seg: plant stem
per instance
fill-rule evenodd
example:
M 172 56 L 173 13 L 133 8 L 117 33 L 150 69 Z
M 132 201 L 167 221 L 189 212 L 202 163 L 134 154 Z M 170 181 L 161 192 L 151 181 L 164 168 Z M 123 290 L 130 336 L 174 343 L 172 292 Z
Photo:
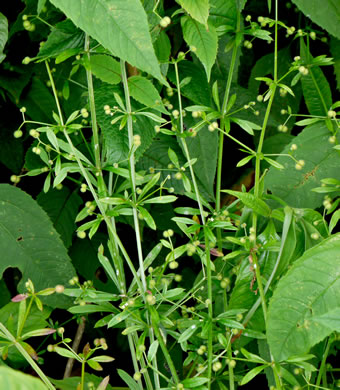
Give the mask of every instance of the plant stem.
M 86 69 L 86 71 L 88 90 L 89 102 L 91 117 L 92 130 L 94 147 L 95 159 L 95 163 L 97 171 L 102 175 L 101 168 L 100 150 L 99 139 L 98 129 L 96 117 L 96 113 L 93 83 L 92 74 L 91 70 Z M 87 54 L 88 61 L 90 62 L 90 38 L 87 33 L 85 36 L 85 51 Z
M 207 283 L 207 290 L 208 300 L 207 304 L 208 308 L 209 319 L 211 322 L 208 332 L 208 349 L 207 353 L 208 363 L 208 389 L 210 390 L 211 382 L 212 371 L 213 349 L 212 342 L 213 344 L 213 334 L 212 323 L 213 317 L 212 294 L 212 283 L 211 266 L 209 242 L 207 237 L 206 230 L 206 221 L 198 187 L 192 165 L 190 163 L 189 167 L 194 189 L 198 204 L 202 221 L 202 225 L 204 226 L 205 248 L 206 271 Z M 176 82 L 178 97 L 180 117 L 180 131 L 182 134 L 184 130 L 183 117 L 182 102 L 181 97 L 180 82 L 178 68 L 176 60 L 174 62 L 176 77 Z M 191 160 L 188 148 L 186 143 L 185 138 L 180 138 L 187 162 Z
M 129 157 L 129 167 L 130 177 L 132 196 L 134 204 L 138 203 L 137 202 L 136 191 L 136 183 L 135 160 L 135 156 L 133 151 L 134 141 L 132 118 L 130 97 L 128 84 L 125 63 L 125 61 L 121 60 L 121 74 L 124 90 L 125 96 L 125 100 L 127 111 L 128 116 L 127 120 L 127 124 L 129 143 L 130 154 Z M 141 241 L 139 221 L 138 217 L 138 213 L 136 207 L 133 207 L 133 215 L 135 231 L 139 263 L 141 280 L 142 280 L 143 290 L 141 293 L 145 293 L 147 288 L 145 275 L 144 264 Z
M 330 347 L 332 342 L 330 336 L 327 341 L 327 342 L 326 346 L 320 366 L 316 382 L 316 386 L 319 387 L 321 382 L 321 380 L 325 370 L 326 362 L 329 353 Z M 324 382 L 323 385 L 325 386 Z
M 80 387 L 81 385 L 80 389 L 83 390 L 84 390 L 84 386 L 85 368 L 86 361 L 82 361 L 81 370 L 81 382 Z
M 40 378 L 45 384 L 49 390 L 55 390 L 55 388 L 48 378 L 47 377 L 42 371 L 32 358 L 23 347 L 8 330 L 0 321 L 0 329 L 9 341 L 11 341 L 13 344 L 21 354 L 31 366 Z
M 231 60 L 228 75 L 221 112 L 222 116 L 221 122 L 221 126 L 222 130 L 225 130 L 225 120 L 226 110 L 229 99 L 231 84 L 234 72 L 238 47 L 235 40 L 233 48 Z M 220 211 L 221 197 L 221 185 L 222 171 L 223 153 L 224 137 L 224 133 L 220 132 L 219 138 L 218 159 L 216 181 L 216 203 L 215 207 L 216 211 Z M 236 35 L 240 28 L 240 14 L 241 13 L 237 12 L 237 20 Z M 219 236 L 221 234 L 219 229 L 218 229 Z M 219 241 L 219 248 L 220 246 L 220 239 Z

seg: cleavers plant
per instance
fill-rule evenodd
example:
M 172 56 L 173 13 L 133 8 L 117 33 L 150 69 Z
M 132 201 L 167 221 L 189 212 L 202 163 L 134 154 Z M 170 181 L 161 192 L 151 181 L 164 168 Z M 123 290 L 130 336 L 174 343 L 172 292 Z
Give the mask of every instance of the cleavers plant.
M 27 388 L 70 389 L 163 389 L 230 390 L 260 384 L 267 389 L 334 389 L 340 386 L 339 369 L 336 364 L 340 327 L 340 234 L 336 232 L 340 198 L 339 94 L 340 86 L 340 5 L 323 0 L 331 15 L 317 12 L 317 0 L 294 0 L 290 2 L 246 0 L 86 0 L 25 0 L 25 8 L 13 21 L 0 12 L 0 75 L 1 107 L 19 107 L 23 122 L 17 127 L 11 123 L 11 135 L 3 134 L 0 158 L 13 185 L 0 184 L 0 247 L 5 255 L 0 261 L 4 300 L 0 302 L 0 349 L 5 370 L 0 372 L 0 384 L 16 386 L 25 380 L 15 372 L 30 365 L 43 382 L 27 382 Z M 27 36 L 30 43 L 21 65 L 13 56 L 18 34 Z M 66 372 L 48 371 L 52 353 L 68 359 Z M 4 271 L 10 267 L 23 273 L 19 284 Z M 72 343 L 70 324 L 78 321 L 78 330 Z M 41 344 L 25 342 L 35 336 L 46 336 Z M 70 377 L 73 364 L 80 369 L 79 376 Z M 109 350 L 111 356 L 94 354 L 99 349 Z M 105 370 L 105 378 L 86 372 Z M 9 291 L 19 291 L 9 304 Z M 120 355 L 129 356 L 129 363 L 119 359 Z M 16 148 L 15 159 L 7 152 Z

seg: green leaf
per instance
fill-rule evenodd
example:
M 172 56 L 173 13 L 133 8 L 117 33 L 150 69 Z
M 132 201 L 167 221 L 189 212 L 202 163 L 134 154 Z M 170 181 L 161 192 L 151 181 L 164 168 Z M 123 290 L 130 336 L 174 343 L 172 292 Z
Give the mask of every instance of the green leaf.
M 98 78 L 103 81 L 110 84 L 116 84 L 120 83 L 121 79 L 121 74 L 120 76 L 121 70 L 120 63 L 111 57 L 111 56 L 99 54 L 101 55 L 91 55 L 90 60 L 91 72 Z
M 156 225 L 154 220 L 149 212 L 144 208 L 140 206 L 137 206 L 138 210 L 141 214 L 146 223 L 151 229 L 156 230 Z
M 331 220 L 329 224 L 329 232 L 332 233 L 332 231 L 336 226 L 340 218 L 340 209 L 338 209 L 338 210 L 334 212 L 331 218 Z
M 264 370 L 269 365 L 261 365 L 259 366 L 258 366 L 249 371 L 242 379 L 240 383 L 241 386 L 244 385 L 250 381 L 256 376 Z
M 46 1 L 48 0 L 38 0 L 37 9 L 37 14 L 39 15 L 42 11 L 44 8 L 46 4 Z
M 80 30 L 69 20 L 65 20 L 57 24 L 52 30 L 43 46 L 41 47 L 37 57 L 43 59 L 51 58 L 52 57 L 54 58 L 69 50 L 79 49 L 74 51 L 74 53 L 80 52 L 84 46 L 84 33 Z
M 123 97 L 121 89 L 117 86 L 111 85 L 102 85 L 100 88 L 95 90 L 95 98 L 97 113 L 97 119 L 102 129 L 107 153 L 107 163 L 111 164 L 122 161 L 127 161 L 130 151 L 127 131 L 119 130 L 119 123 L 111 124 L 112 117 L 104 112 L 103 107 L 107 104 L 112 107 L 117 106 L 117 102 L 112 93 L 120 94 Z M 135 152 L 136 162 L 149 147 L 153 141 L 154 133 L 154 123 L 148 117 L 139 115 L 133 124 L 134 134 L 140 135 L 142 143 Z M 136 102 L 132 107 L 133 112 L 137 110 L 142 106 Z
M 159 34 L 156 41 L 154 43 L 154 47 L 156 55 L 158 59 L 161 63 L 167 62 L 169 59 L 171 52 L 171 44 L 169 39 L 165 31 L 162 30 Z
M 18 389 L 23 390 L 48 390 L 47 386 L 40 380 L 30 375 L 25 374 L 19 371 L 6 366 L 0 366 L 0 388 L 3 389 L 14 390 Z
M 42 192 L 38 195 L 37 200 L 38 204 L 45 210 L 53 223 L 56 230 L 60 235 L 67 249 L 72 245 L 72 237 L 76 228 L 75 219 L 82 201 L 76 191 L 72 192 L 66 187 L 64 187 L 60 190 L 52 190 L 47 193 Z
M 209 12 L 209 0 L 176 0 L 187 13 L 194 19 L 200 23 L 204 25 L 206 25 L 208 20 Z
M 130 390 L 140 390 L 140 388 L 136 381 L 127 373 L 123 370 L 122 369 L 118 369 L 117 371 L 122 380 L 127 384 Z
M 159 345 L 159 344 L 158 340 L 154 340 L 150 346 L 148 352 L 147 356 L 150 363 L 151 362 L 154 358 L 156 356 Z
M 199 105 L 203 105 L 211 108 L 212 103 L 211 92 L 203 67 L 190 61 L 181 61 L 178 65 L 178 69 L 180 80 L 190 77 L 191 78 L 191 82 L 181 88 L 181 92 L 183 95 Z M 172 83 L 177 84 L 175 71 L 172 66 L 168 73 L 168 77 Z
M 186 142 L 189 152 L 191 158 L 197 158 L 197 161 L 193 167 L 194 173 L 199 179 L 207 194 L 208 193 L 212 200 L 214 197 L 214 183 L 217 165 L 218 145 L 218 132 L 210 132 L 205 128 L 199 131 L 195 137 L 187 137 Z M 191 126 L 192 128 L 194 122 L 188 119 L 185 122 L 187 126 Z
M 0 63 L 3 61 L 6 55 L 3 53 L 4 49 L 5 46 L 8 39 L 8 22 L 6 17 L 0 12 Z
M 330 135 L 329 131 L 324 123 L 316 123 L 307 127 L 286 146 L 282 153 L 287 154 L 291 153 L 290 149 L 292 144 L 296 144 L 298 148 L 293 153 L 294 158 L 304 160 L 305 164 L 301 170 L 296 170 L 295 165 L 295 161 L 284 156 L 279 156 L 276 161 L 284 166 L 285 169 L 279 171 L 276 169 L 270 168 L 264 180 L 264 187 L 283 200 L 290 206 L 298 208 L 316 208 L 322 205 L 323 199 L 323 195 L 312 191 L 312 189 L 321 185 L 321 180 L 328 177 L 333 177 L 340 180 L 340 173 L 338 168 L 340 163 L 340 157 L 328 140 Z
M 129 91 L 132 97 L 139 102 L 144 105 L 159 111 L 165 114 L 169 114 L 163 105 L 162 100 L 157 90 L 151 81 L 144 77 L 138 76 L 133 76 L 128 78 Z
M 61 284 L 66 284 L 71 277 L 75 275 L 74 269 L 71 263 L 66 250 L 61 241 L 51 222 L 45 213 L 31 197 L 19 189 L 15 187 L 5 184 L 0 184 L 0 212 L 1 216 L 0 239 L 0 250 L 7 255 L 1 258 L 0 269 L 1 276 L 7 267 L 18 267 L 22 274 L 22 280 L 19 287 L 22 291 L 23 285 L 29 277 L 34 284 L 36 291 Z M 64 307 L 67 301 L 62 295 L 53 295 L 45 298 L 49 305 L 56 307 Z
M 307 75 L 301 77 L 301 81 L 303 93 L 307 107 L 311 115 L 327 115 L 328 110 L 332 103 L 332 95 L 330 87 L 328 82 L 323 72 L 319 67 L 315 66 L 311 67 L 311 65 L 308 69 L 309 71 Z M 311 63 L 313 58 L 309 52 L 308 52 L 307 48 L 302 39 L 301 38 L 300 47 L 300 52 L 302 60 L 309 64 Z
M 152 45 L 146 13 L 140 1 L 138 0 L 87 0 L 85 3 L 76 1 L 62 0 L 51 0 L 52 4 L 61 9 L 74 23 L 77 26 L 94 38 L 114 55 L 152 75 L 164 83 L 164 79 L 161 73 L 155 53 Z
M 68 349 L 56 346 L 55 345 L 54 350 L 55 352 L 61 356 L 69 358 L 75 359 L 79 362 L 81 362 L 81 358 L 74 352 Z
M 190 378 L 184 379 L 181 383 L 183 384 L 185 388 L 193 388 L 201 386 L 204 384 L 209 382 L 209 379 L 204 377 L 198 377 L 194 378 Z
M 164 195 L 162 196 L 151 198 L 148 199 L 143 201 L 143 203 L 162 203 L 160 204 L 167 203 L 171 203 L 177 200 L 177 197 L 173 195 Z
M 318 323 L 327 328 L 330 328 L 332 332 L 333 331 L 339 332 L 340 330 L 340 307 L 336 307 L 338 308 L 333 309 L 322 315 L 313 317 L 313 322 L 314 322 Z
M 102 371 L 103 369 L 101 365 L 97 362 L 92 359 L 89 359 L 87 362 L 88 365 L 93 369 L 97 371 Z
M 198 329 L 198 326 L 195 324 L 193 324 L 182 333 L 178 339 L 178 343 L 182 343 L 189 339 Z
M 330 48 L 331 54 L 333 58 L 334 62 L 334 71 L 336 78 L 337 85 L 337 89 L 340 90 L 340 41 L 339 39 L 331 38 L 330 43 Z
M 194 52 L 202 63 L 205 69 L 207 76 L 208 82 L 210 79 L 210 75 L 211 69 L 214 64 L 217 55 L 218 43 L 218 39 L 217 34 L 215 28 L 211 23 L 206 30 L 205 26 L 189 17 L 185 16 L 181 18 L 181 22 L 183 33 L 183 37 L 187 44 L 191 47 L 195 47 L 196 49 Z
M 254 135 L 253 129 L 257 130 L 261 130 L 261 127 L 249 121 L 237 118 L 230 118 L 231 121 L 237 124 L 244 130 L 251 135 Z
M 98 387 L 103 382 L 107 377 L 103 379 L 102 377 L 96 376 L 92 374 L 85 373 L 84 378 L 84 387 L 88 389 L 90 382 L 94 385 L 97 390 L 129 390 L 125 387 L 113 387 L 109 384 L 105 387 Z M 81 377 L 70 377 L 72 378 L 67 378 L 60 380 L 50 379 L 53 384 L 60 390 L 75 390 L 81 382 Z
M 253 194 L 249 193 L 245 193 L 237 191 L 228 190 L 224 190 L 221 192 L 225 192 L 230 195 L 234 196 L 241 200 L 244 205 L 250 208 L 255 212 L 260 215 L 267 217 L 270 215 L 271 211 L 270 207 L 261 199 L 255 197 Z
M 334 36 L 340 39 L 340 27 L 339 23 L 340 13 L 340 3 L 336 0 L 325 0 L 321 8 L 319 0 L 292 0 L 303 13 L 315 23 L 317 24 Z
M 293 265 L 286 275 L 280 279 L 272 297 L 268 308 L 267 333 L 269 346 L 276 361 L 281 361 L 293 355 L 307 353 L 311 347 L 322 340 L 338 327 L 337 321 L 334 322 L 334 314 L 339 312 L 340 292 L 340 263 L 334 261 L 340 251 L 340 233 L 330 237 L 305 252 Z

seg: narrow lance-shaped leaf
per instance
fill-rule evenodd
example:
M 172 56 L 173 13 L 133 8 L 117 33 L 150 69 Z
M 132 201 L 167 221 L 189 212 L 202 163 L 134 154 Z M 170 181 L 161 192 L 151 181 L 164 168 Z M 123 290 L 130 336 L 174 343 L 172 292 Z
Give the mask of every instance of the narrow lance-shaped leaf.
M 249 193 L 245 193 L 237 191 L 228 190 L 224 190 L 221 192 L 225 192 L 240 199 L 244 205 L 250 208 L 255 212 L 260 215 L 267 217 L 270 215 L 271 211 L 270 207 L 261 199 L 260 198 L 256 198 L 253 194 Z
M 100 43 L 114 55 L 128 62 L 132 65 L 154 76 L 163 83 L 166 83 L 160 71 L 160 68 L 152 45 L 146 13 L 140 1 L 138 0 L 83 0 L 79 1 L 59 0 L 50 0 L 54 5 L 59 8 L 72 20 L 75 25 L 79 27 Z

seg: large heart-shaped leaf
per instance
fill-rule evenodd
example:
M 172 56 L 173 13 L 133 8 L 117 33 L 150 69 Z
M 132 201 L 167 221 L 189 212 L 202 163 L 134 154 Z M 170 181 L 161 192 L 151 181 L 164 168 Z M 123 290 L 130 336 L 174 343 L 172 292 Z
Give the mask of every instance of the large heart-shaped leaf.
M 152 75 L 164 83 L 164 81 L 151 41 L 146 13 L 139 0 L 76 0 L 72 1 L 66 0 L 50 0 L 54 5 L 59 8 L 72 20 L 75 25 L 79 27 L 100 43 L 114 55 L 128 62 L 132 65 Z
M 0 369 L 0 389 L 23 390 L 47 390 L 46 385 L 37 378 L 20 372 L 9 367 L 1 366 Z
M 0 261 L 0 276 L 9 267 L 17 267 L 22 272 L 21 291 L 23 283 L 29 278 L 32 280 L 37 291 L 49 287 L 53 287 L 59 284 L 66 284 L 70 278 L 74 276 L 75 272 L 68 256 L 67 252 L 47 215 L 30 196 L 25 193 L 18 188 L 5 184 L 0 184 L 0 251 L 2 254 Z M 56 307 L 63 307 L 67 304 L 67 300 L 62 296 L 53 295 L 46 298 L 49 305 Z
M 322 7 L 319 0 L 292 0 L 302 12 L 314 22 L 326 30 L 331 34 L 340 39 L 340 26 L 339 22 L 340 16 L 340 4 L 338 0 L 324 0 L 322 3 Z
M 277 161 L 286 168 L 279 171 L 274 168 L 270 168 L 265 180 L 265 187 L 293 207 L 302 208 L 316 208 L 322 205 L 324 194 L 320 194 L 312 191 L 312 189 L 321 185 L 321 179 L 332 177 L 340 179 L 339 167 L 340 163 L 340 156 L 329 141 L 331 134 L 324 123 L 319 122 L 307 127 L 285 147 Z M 305 161 L 305 164 L 300 171 L 295 169 L 295 161 L 285 155 L 292 153 L 290 149 L 292 144 L 297 144 L 297 149 L 293 153 L 294 158 Z
M 275 360 L 280 361 L 294 355 L 306 353 L 314 345 L 321 341 L 333 331 L 339 329 L 339 325 L 334 320 L 334 310 L 340 308 L 340 263 L 338 259 L 340 248 L 340 233 L 323 241 L 318 245 L 308 250 L 297 260 L 289 271 L 279 282 L 270 302 L 268 312 L 267 330 L 268 342 Z

